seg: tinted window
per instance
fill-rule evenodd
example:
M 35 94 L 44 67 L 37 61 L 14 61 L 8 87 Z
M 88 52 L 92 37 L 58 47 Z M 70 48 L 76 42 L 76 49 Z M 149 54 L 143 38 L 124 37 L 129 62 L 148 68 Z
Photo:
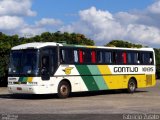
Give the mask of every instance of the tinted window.
M 122 64 L 123 62 L 122 56 L 123 57 L 122 53 L 117 51 L 118 52 L 113 52 L 113 59 L 114 63 L 118 64 Z
M 57 65 L 57 53 L 56 48 L 48 47 L 50 48 L 45 48 L 41 50 L 42 55 L 41 62 L 41 68 L 42 70 L 45 66 L 45 68 L 49 73 L 50 75 L 54 75 L 52 74 L 56 71 Z
M 74 61 L 74 57 L 73 50 L 68 48 L 69 49 L 65 48 L 67 49 L 61 49 L 60 54 L 61 59 L 61 63 L 73 63 Z
M 127 55 L 127 63 L 130 64 L 136 64 L 140 63 L 140 58 L 138 61 L 138 55 L 139 57 L 138 53 L 134 52 L 128 52 Z
M 87 63 L 91 63 L 91 51 L 89 50 L 84 50 L 83 54 L 84 56 L 84 62 Z
M 79 62 L 78 55 L 78 51 L 76 50 L 75 49 L 73 53 L 74 55 L 74 62 L 77 63 Z
M 142 53 L 142 63 L 145 64 L 153 64 L 153 54 L 148 52 L 144 53 Z
M 91 53 L 91 57 L 92 63 L 96 63 L 96 52 L 93 50 Z
M 103 52 L 101 51 L 97 51 L 97 63 L 103 63 Z
M 84 62 L 84 52 L 81 50 L 79 50 L 79 62 L 82 63 Z
M 38 75 L 38 61 L 39 63 L 38 59 L 39 61 L 38 56 L 38 51 L 36 50 L 18 50 L 16 51 L 11 51 L 10 59 L 9 70 L 9 74 L 12 75 L 27 75 L 25 76 L 34 75 Z
M 104 63 L 112 63 L 112 53 L 110 52 L 104 52 Z
M 123 52 L 122 54 L 123 64 L 127 64 L 127 56 L 126 52 Z

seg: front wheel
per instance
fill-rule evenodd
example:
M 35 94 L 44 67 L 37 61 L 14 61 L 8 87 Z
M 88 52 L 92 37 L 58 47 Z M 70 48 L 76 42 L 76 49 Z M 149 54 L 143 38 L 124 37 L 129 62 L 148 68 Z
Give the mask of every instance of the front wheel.
M 58 94 L 57 94 L 59 98 L 67 98 L 69 95 L 71 91 L 71 89 L 69 83 L 65 81 L 64 81 L 60 82 L 60 83 L 58 87 Z
M 134 79 L 130 79 L 128 83 L 128 89 L 127 89 L 129 93 L 134 93 L 136 90 L 137 85 L 135 80 Z

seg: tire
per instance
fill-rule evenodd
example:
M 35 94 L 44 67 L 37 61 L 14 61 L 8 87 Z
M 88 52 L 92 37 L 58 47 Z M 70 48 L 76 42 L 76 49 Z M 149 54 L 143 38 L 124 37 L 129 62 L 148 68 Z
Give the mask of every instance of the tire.
M 60 83 L 58 87 L 58 93 L 57 94 L 59 98 L 63 98 L 63 99 L 68 97 L 70 95 L 71 89 L 71 88 L 68 82 L 64 81 L 60 82 Z
M 137 85 L 135 80 L 134 79 L 130 79 L 128 83 L 128 90 L 127 88 L 128 93 L 134 93 L 136 91 Z

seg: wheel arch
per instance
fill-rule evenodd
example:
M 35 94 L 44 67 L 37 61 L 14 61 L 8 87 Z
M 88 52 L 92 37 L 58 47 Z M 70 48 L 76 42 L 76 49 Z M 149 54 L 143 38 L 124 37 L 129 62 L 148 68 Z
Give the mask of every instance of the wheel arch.
M 72 87 L 71 82 L 67 79 L 62 79 L 59 83 L 59 84 L 64 81 L 68 83 L 70 87 L 71 93 L 72 91 Z
M 128 82 L 128 84 L 130 80 L 134 80 L 136 84 L 136 88 L 138 88 L 138 86 L 137 79 L 135 77 L 131 77 Z

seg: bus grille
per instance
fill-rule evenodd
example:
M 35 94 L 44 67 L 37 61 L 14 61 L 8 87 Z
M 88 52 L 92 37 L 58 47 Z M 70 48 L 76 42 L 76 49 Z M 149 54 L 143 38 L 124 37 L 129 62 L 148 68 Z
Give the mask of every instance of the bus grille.
M 146 75 L 146 86 L 152 85 L 152 75 Z

